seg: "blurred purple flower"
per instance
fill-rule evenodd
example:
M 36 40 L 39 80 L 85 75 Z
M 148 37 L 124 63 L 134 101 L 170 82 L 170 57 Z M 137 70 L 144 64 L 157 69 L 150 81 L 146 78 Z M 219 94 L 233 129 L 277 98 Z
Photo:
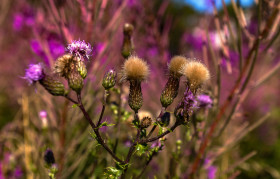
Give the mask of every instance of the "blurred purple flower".
M 213 103 L 213 102 L 209 95 L 202 94 L 198 96 L 197 95 L 197 99 L 199 107 L 211 108 Z
M 26 79 L 29 83 L 30 84 L 32 84 L 36 82 L 37 81 L 41 80 L 44 76 L 43 67 L 41 63 L 37 64 L 30 64 L 28 69 L 26 69 L 25 77 L 22 78 Z
M 216 174 L 217 170 L 217 167 L 213 166 L 209 166 L 211 167 L 208 167 L 207 172 L 208 170 L 208 179 L 215 179 Z
M 49 45 L 50 52 L 53 57 L 54 58 L 56 59 L 57 58 L 65 53 L 65 50 L 64 45 L 63 45 L 58 41 L 54 39 L 50 39 L 48 42 L 48 47 Z
M 36 54 L 43 59 L 47 66 L 48 65 L 49 67 L 49 62 L 48 58 L 43 50 L 43 49 L 40 44 L 37 40 L 31 40 L 30 43 L 31 48 L 35 54 Z
M 14 17 L 13 22 L 13 26 L 14 30 L 19 31 L 21 30 L 24 24 L 24 19 L 22 15 L 20 14 L 15 14 Z
M 90 44 L 85 43 L 85 41 L 83 41 L 77 40 L 79 41 L 73 40 L 75 41 L 71 41 L 73 42 L 67 46 L 66 50 L 73 55 L 76 56 L 81 57 L 79 58 L 89 60 L 89 57 L 91 54 L 92 49 Z
M 202 50 L 202 45 L 203 47 L 204 42 L 201 36 L 197 36 L 192 34 L 186 34 L 185 36 L 185 40 L 193 49 L 198 50 Z
M 126 140 L 128 141 L 125 141 L 124 145 L 127 147 L 131 147 L 132 143 L 130 140 Z
M 208 179 L 215 179 L 216 177 L 217 167 L 213 165 L 210 164 L 210 162 L 209 158 L 206 158 L 204 162 L 204 165 L 207 171 Z
M 44 110 L 40 111 L 39 114 L 40 118 L 46 118 L 47 116 L 47 112 Z
M 151 148 L 160 147 L 161 145 L 161 144 L 160 140 L 158 140 L 156 141 L 151 144 Z
M 30 27 L 34 25 L 35 23 L 35 15 L 32 9 L 28 8 L 26 8 L 24 12 L 16 13 L 14 14 L 13 21 L 13 28 L 15 31 L 19 31 L 23 29 L 24 26 Z
M 14 178 L 21 178 L 23 176 L 23 172 L 22 172 L 21 168 L 17 167 L 14 171 L 13 174 Z

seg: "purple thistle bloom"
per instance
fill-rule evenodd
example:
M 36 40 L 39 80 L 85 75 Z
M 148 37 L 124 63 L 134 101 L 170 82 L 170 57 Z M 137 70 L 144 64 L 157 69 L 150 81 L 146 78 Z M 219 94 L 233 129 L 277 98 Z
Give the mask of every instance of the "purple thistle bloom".
M 22 78 L 26 79 L 29 83 L 30 84 L 32 84 L 44 78 L 44 76 L 43 67 L 41 63 L 37 64 L 30 64 L 28 69 L 26 69 L 25 77 Z
M 183 109 L 182 113 L 183 111 L 185 112 L 192 113 L 193 111 L 193 109 L 197 108 L 197 102 L 194 95 L 193 94 L 189 89 L 187 89 L 184 94 L 183 100 L 182 103 L 184 111 Z
M 213 102 L 209 95 L 202 94 L 198 96 L 197 97 L 198 102 L 199 106 L 200 107 L 211 108 L 213 103 Z
M 85 59 L 89 60 L 89 56 L 92 54 L 90 54 L 92 50 L 92 49 L 90 44 L 85 43 L 85 41 L 79 41 L 81 40 L 75 41 L 76 40 L 72 41 L 72 43 L 67 46 L 66 50 L 73 55 L 76 56 L 80 57 L 82 60 L 81 56 L 82 57 Z

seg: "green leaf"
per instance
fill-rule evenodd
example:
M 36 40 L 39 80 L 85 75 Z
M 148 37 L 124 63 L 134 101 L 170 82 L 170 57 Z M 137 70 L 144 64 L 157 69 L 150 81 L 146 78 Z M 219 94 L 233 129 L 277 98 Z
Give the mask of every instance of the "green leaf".
M 138 144 L 135 146 L 137 155 L 139 156 L 143 155 L 146 151 L 148 151 L 149 148 L 147 144 L 146 145 Z
M 122 172 L 123 171 L 114 167 L 108 167 L 107 166 L 106 171 L 104 174 L 106 178 L 111 179 L 117 179 L 121 176 Z
M 109 124 L 106 122 L 101 123 L 98 127 L 99 128 L 103 127 L 104 126 L 114 126 L 116 124 Z
M 78 107 L 78 104 L 74 104 L 73 103 L 72 108 L 74 108 Z

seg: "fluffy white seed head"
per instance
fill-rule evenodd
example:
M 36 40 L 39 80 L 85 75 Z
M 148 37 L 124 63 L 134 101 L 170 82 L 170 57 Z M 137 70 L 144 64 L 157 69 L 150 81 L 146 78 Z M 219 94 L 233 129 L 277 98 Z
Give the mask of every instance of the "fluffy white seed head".
M 210 74 L 209 71 L 205 65 L 198 61 L 193 60 L 191 61 L 190 61 L 183 66 L 180 71 L 182 75 L 186 76 L 186 77 L 188 81 L 187 81 L 191 89 L 194 90 L 198 88 L 199 87 L 210 78 Z
M 146 80 L 149 74 L 149 67 L 147 63 L 142 59 L 136 56 L 130 56 L 125 62 L 123 66 L 122 73 L 122 77 L 121 81 L 126 80 L 132 80 L 141 81 Z
M 171 73 L 177 76 L 181 76 L 180 69 L 181 71 L 181 69 L 188 61 L 185 57 L 181 56 L 174 56 L 171 60 L 168 66 L 169 68 L 170 73 Z

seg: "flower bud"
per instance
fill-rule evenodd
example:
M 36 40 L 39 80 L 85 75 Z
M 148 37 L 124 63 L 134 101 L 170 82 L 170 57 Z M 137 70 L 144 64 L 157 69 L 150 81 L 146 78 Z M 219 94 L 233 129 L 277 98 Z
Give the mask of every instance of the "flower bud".
M 162 106 L 166 108 L 167 107 L 172 104 L 172 103 L 177 96 L 178 94 L 179 85 L 180 81 L 180 77 L 183 75 L 180 72 L 180 70 L 188 61 L 185 57 L 181 56 L 174 56 L 171 60 L 168 66 L 169 68 L 169 77 L 164 89 L 162 92 L 160 99 Z
M 133 43 L 131 38 L 133 31 L 134 27 L 130 24 L 126 23 L 124 26 L 124 32 L 123 30 L 124 36 L 122 48 L 122 55 L 124 58 L 128 58 L 132 54 L 134 50 Z
M 170 123 L 170 113 L 169 112 L 165 112 L 159 120 L 158 123 L 163 127 L 167 127 Z
M 81 75 L 78 73 L 80 72 L 78 72 L 74 70 L 74 71 L 71 72 L 68 76 L 68 83 L 70 88 L 78 93 L 80 93 L 81 89 L 82 91 L 83 86 L 84 82 L 83 84 L 83 79 Z
M 65 89 L 63 83 L 62 83 L 54 78 L 48 75 L 45 75 L 45 77 L 39 81 L 42 86 L 51 94 L 55 96 L 64 96 L 65 94 Z
M 77 65 L 77 70 L 80 74 L 83 79 L 85 79 L 87 75 L 87 71 L 85 63 L 81 60 L 78 60 Z
M 56 162 L 55 161 L 54 155 L 51 149 L 47 149 L 45 152 L 44 157 L 44 159 L 47 165 L 51 166 L 52 165 Z
M 141 82 L 139 81 L 134 80 L 130 80 L 130 90 L 128 102 L 131 109 L 135 111 L 136 114 L 138 111 L 142 106 L 143 100 L 141 88 Z
M 116 80 L 116 75 L 117 75 L 115 71 L 112 69 L 110 70 L 105 74 L 102 82 L 102 86 L 107 90 L 115 86 Z
M 163 91 L 161 95 L 160 99 L 162 106 L 166 108 L 167 107 L 171 104 L 178 94 L 178 93 L 180 78 L 175 76 L 170 75 Z
M 144 129 L 144 128 L 148 128 L 151 124 L 152 123 L 152 119 L 149 117 L 147 116 L 145 117 L 141 120 L 140 127 Z

